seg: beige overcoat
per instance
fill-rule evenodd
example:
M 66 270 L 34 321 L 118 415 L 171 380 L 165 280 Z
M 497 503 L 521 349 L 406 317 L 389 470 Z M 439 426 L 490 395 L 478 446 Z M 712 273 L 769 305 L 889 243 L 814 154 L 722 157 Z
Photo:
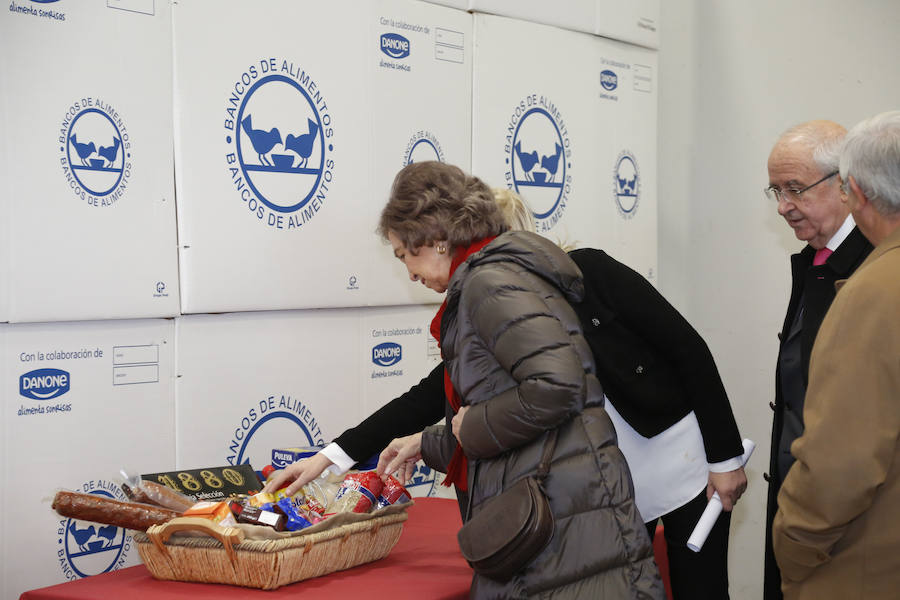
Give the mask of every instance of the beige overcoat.
M 900 228 L 879 244 L 851 278 L 843 283 L 817 335 L 812 354 L 809 381 L 804 410 L 805 433 L 790 447 L 797 460 L 788 473 L 778 497 L 779 510 L 773 523 L 773 547 L 782 575 L 782 585 L 786 600 L 860 599 L 873 600 L 900 598 L 900 383 Z

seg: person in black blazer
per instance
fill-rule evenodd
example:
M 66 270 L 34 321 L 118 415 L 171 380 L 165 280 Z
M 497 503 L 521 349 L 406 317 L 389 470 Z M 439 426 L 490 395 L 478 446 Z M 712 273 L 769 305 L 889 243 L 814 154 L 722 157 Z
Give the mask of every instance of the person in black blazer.
M 796 237 L 808 243 L 800 252 L 791 256 L 792 290 L 784 322 L 779 336 L 779 350 L 776 368 L 775 402 L 769 404 L 774 412 L 769 470 L 765 477 L 768 482 L 765 557 L 764 600 L 782 600 L 781 576 L 772 551 L 772 524 L 777 508 L 777 495 L 794 459 L 790 451 L 791 444 L 803 433 L 803 405 L 807 386 L 810 356 L 817 332 L 835 296 L 835 281 L 849 277 L 871 252 L 872 246 L 855 225 L 847 205 L 841 199 L 837 175 L 840 146 L 847 130 L 832 121 L 810 121 L 793 127 L 782 134 L 772 149 L 768 161 L 769 185 L 765 194 L 777 204 L 778 212 L 793 229 Z
M 579 249 L 569 253 L 584 274 L 586 291 L 584 302 L 574 306 L 597 363 L 597 374 L 606 396 L 633 430 L 645 437 L 655 437 L 694 413 L 702 435 L 707 464 L 733 464 L 723 473 L 708 472 L 708 484 L 688 501 L 662 516 L 667 545 L 672 590 L 675 600 L 728 599 L 727 552 L 731 509 L 747 486 L 743 468 L 732 463 L 743 453 L 739 432 L 723 385 L 711 354 L 704 340 L 644 277 L 599 249 Z M 348 456 L 341 467 L 370 458 L 373 454 L 393 445 L 391 439 L 415 434 L 445 417 L 446 403 L 443 386 L 443 364 L 438 364 L 432 372 L 406 393 L 385 405 L 357 426 L 342 433 L 327 450 L 288 467 L 268 484 L 265 490 L 273 490 L 294 479 L 288 491 L 292 492 L 335 463 L 331 458 L 335 445 Z M 720 492 L 725 510 L 699 553 L 688 551 L 686 542 L 714 490 Z M 498 193 L 498 203 L 513 202 L 504 208 L 514 229 L 533 229 L 533 222 L 520 198 Z M 657 519 L 646 524 L 652 539 Z

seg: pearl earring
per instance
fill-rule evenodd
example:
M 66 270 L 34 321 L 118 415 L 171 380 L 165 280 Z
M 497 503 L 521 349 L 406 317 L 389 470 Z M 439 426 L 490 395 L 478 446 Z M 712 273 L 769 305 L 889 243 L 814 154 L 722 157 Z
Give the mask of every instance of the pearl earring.
M 441 254 L 445 254 L 447 249 L 446 250 L 446 246 L 442 245 L 438 245 L 436 249 L 437 253 Z

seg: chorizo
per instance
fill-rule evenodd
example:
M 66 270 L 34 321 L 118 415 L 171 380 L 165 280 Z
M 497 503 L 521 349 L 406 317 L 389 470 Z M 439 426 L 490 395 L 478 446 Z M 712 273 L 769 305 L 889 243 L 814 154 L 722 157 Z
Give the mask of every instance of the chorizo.
M 180 516 L 179 512 L 169 509 L 152 505 L 121 501 L 94 494 L 87 494 L 62 490 L 56 493 L 51 507 L 62 516 L 135 530 L 145 531 L 152 525 L 165 523 L 171 519 Z

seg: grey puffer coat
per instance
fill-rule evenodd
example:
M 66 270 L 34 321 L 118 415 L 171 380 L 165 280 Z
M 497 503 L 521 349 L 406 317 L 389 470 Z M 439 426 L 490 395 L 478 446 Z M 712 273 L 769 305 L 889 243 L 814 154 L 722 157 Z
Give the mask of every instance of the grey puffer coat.
M 633 502 L 633 484 L 624 458 L 616 445 L 616 433 L 604 409 L 601 386 L 594 375 L 593 357 L 570 303 L 579 301 L 584 291 L 580 269 L 562 250 L 541 236 L 525 232 L 507 232 L 462 263 L 451 279 L 442 323 L 441 344 L 446 367 L 462 403 L 470 406 L 461 426 L 462 447 L 469 460 L 468 483 L 474 515 L 484 501 L 536 470 L 548 430 L 558 428 L 559 434 L 545 487 L 555 519 L 553 539 L 540 555 L 509 582 L 503 584 L 475 574 L 471 592 L 473 598 L 560 598 L 632 600 L 665 599 L 665 594 L 644 524 Z M 439 426 L 423 435 L 422 456 L 446 456 L 449 427 Z

